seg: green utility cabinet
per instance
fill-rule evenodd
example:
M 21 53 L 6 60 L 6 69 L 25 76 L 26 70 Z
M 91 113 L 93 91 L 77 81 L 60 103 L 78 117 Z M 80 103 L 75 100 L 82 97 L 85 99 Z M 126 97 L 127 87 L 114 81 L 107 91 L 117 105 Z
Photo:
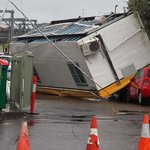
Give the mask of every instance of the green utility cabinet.
M 0 59 L 0 109 L 5 109 L 6 107 L 6 87 L 7 75 L 7 71 L 9 64 L 8 62 L 2 59 Z
M 12 63 L 11 80 L 11 85 L 10 98 L 15 104 L 19 110 L 25 111 L 29 111 L 29 110 L 31 99 L 32 84 L 33 78 L 33 56 L 31 52 L 25 51 L 27 52 L 21 53 L 23 54 L 16 55 L 12 57 Z

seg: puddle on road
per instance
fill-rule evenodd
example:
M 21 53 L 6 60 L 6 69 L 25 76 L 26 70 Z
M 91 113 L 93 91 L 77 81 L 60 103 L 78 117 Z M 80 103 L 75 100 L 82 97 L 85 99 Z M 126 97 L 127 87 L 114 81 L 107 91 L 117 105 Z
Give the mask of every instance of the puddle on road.
M 86 122 L 91 120 L 92 116 L 93 115 L 82 115 L 76 116 L 78 115 L 74 115 L 72 116 L 71 117 L 71 121 L 80 122 L 85 122 L 86 120 Z
M 52 115 L 48 114 L 50 115 L 45 115 L 33 116 L 28 118 L 28 125 L 30 126 L 34 126 L 36 124 L 41 124 L 39 125 L 48 124 L 70 124 L 75 123 L 79 124 L 92 122 L 91 121 L 93 115 L 62 115 L 58 114 L 54 115 L 54 114 Z M 134 119 L 130 117 L 131 118 L 123 118 L 120 116 L 127 115 L 142 115 L 147 112 L 137 111 L 132 111 L 122 110 L 118 110 L 120 111 L 116 114 L 119 116 L 96 116 L 97 120 L 98 123 L 98 121 L 103 122 L 125 122 L 127 121 L 135 123 L 136 122 L 141 121 L 137 119 L 135 121 Z
M 33 126 L 36 124 L 40 124 L 40 125 L 44 124 L 48 124 L 52 123 L 57 124 L 55 123 L 60 124 L 71 124 L 76 122 L 77 123 L 83 123 L 90 122 L 93 115 L 70 115 L 72 116 L 66 115 L 47 115 L 49 116 L 45 115 L 47 116 L 41 115 L 43 116 L 28 116 L 28 125 L 32 127 Z
M 146 111 L 137 110 L 137 111 L 123 110 L 118 110 L 120 111 L 116 114 L 119 115 L 140 115 L 141 113 L 141 115 L 150 113 L 150 112 Z

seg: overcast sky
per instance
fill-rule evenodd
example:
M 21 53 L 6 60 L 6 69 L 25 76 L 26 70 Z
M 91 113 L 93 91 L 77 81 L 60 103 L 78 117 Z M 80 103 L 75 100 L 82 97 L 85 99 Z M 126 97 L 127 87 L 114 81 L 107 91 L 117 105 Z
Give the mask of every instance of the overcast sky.
M 12 0 L 27 16 L 30 19 L 37 19 L 39 23 L 40 22 L 49 22 L 53 20 L 58 20 L 71 18 L 75 18 L 79 16 L 85 17 L 88 16 L 98 16 L 112 12 L 115 10 L 115 5 L 119 5 L 117 7 L 117 12 L 123 12 L 123 7 L 127 7 L 126 0 Z M 2 11 L 5 7 L 8 0 L 0 0 L 0 8 Z M 15 17 L 24 17 L 11 5 L 7 8 L 15 10 Z

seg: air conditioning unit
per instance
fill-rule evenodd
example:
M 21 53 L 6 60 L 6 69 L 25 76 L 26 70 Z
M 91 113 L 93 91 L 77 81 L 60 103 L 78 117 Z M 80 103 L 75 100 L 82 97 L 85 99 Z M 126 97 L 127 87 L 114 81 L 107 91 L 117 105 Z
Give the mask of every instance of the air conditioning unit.
M 99 51 L 101 50 L 101 45 L 98 39 L 96 38 L 93 39 L 89 41 L 85 41 L 87 42 L 83 43 L 80 45 L 84 56 L 87 56 L 95 54 Z

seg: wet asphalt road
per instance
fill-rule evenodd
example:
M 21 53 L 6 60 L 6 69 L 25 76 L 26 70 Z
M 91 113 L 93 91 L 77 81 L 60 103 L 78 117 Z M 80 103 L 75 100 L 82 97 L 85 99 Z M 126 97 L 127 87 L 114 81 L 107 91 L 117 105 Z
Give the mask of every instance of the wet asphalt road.
M 86 144 L 89 133 L 91 119 L 92 115 L 96 115 L 97 119 L 98 130 L 100 141 L 100 150 L 136 150 L 138 146 L 138 141 L 141 130 L 142 125 L 143 113 L 150 113 L 150 105 L 141 106 L 135 103 L 129 103 L 104 100 L 95 101 L 83 100 L 75 98 L 71 98 L 61 97 L 46 95 L 38 95 L 36 102 L 36 111 L 40 115 L 29 116 L 29 115 L 24 118 L 20 119 L 6 120 L 0 122 L 0 150 L 16 150 L 16 143 L 19 133 L 21 123 L 23 120 L 27 120 L 28 124 L 30 143 L 31 150 L 86 150 Z

